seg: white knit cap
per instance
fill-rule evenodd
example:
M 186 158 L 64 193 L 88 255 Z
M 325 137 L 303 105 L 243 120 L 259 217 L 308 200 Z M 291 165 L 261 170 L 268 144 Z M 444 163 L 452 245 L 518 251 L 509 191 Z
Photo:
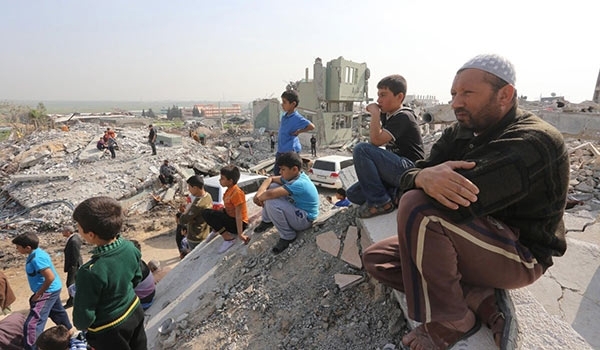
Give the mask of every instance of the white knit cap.
M 477 69 L 485 71 L 494 75 L 514 86 L 516 82 L 516 72 L 513 64 L 504 57 L 494 54 L 482 54 L 484 55 L 479 55 L 471 59 L 460 68 L 457 73 L 465 69 Z

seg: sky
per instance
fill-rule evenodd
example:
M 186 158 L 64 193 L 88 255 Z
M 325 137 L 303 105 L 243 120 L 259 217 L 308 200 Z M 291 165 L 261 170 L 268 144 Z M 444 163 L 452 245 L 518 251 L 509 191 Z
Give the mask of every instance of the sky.
M 474 1 L 464 0 L 322 0 L 272 1 L 260 0 L 84 1 L 39 0 L 19 1 L 2 0 L 0 8 L 0 100 L 139 101 L 175 100 L 196 101 L 249 101 L 280 96 L 288 82 L 302 79 L 308 66 L 310 78 L 315 58 L 320 57 L 324 63 L 341 56 L 354 62 L 366 63 L 371 73 L 369 95 L 375 97 L 377 81 L 390 74 L 401 74 L 408 80 L 408 94 L 436 96 L 441 102 L 449 102 L 451 84 L 457 69 L 475 55 L 494 52 L 508 58 L 516 67 L 518 93 L 534 100 L 555 94 L 575 103 L 591 100 L 600 69 L 599 2 L 587 0 L 556 1 L 526 0 Z

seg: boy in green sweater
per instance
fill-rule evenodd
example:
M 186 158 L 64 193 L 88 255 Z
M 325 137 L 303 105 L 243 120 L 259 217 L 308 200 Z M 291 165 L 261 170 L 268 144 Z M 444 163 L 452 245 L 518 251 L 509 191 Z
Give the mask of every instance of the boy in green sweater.
M 74 209 L 73 218 L 77 223 L 80 235 L 89 243 L 95 245 L 91 259 L 79 269 L 75 283 L 76 289 L 74 300 L 73 318 L 75 326 L 81 330 L 87 330 L 87 341 L 94 349 L 147 350 L 147 342 L 144 326 L 144 313 L 139 300 L 134 291 L 134 287 L 142 280 L 140 266 L 141 252 L 129 241 L 118 236 L 123 223 L 123 215 L 121 206 L 115 199 L 108 197 L 93 197 L 82 202 Z

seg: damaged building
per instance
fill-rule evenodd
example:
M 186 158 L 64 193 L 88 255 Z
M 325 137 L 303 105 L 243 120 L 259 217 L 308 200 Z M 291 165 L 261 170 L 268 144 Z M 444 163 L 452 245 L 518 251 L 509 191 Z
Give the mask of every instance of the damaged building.
M 370 73 L 366 63 L 357 63 L 340 57 L 330 61 L 324 66 L 321 58 L 316 58 L 313 67 L 313 78 L 309 79 L 309 69 L 306 67 L 304 79 L 289 83 L 286 89 L 298 91 L 300 101 L 297 110 L 314 124 L 318 144 L 322 146 L 334 146 L 343 144 L 352 138 L 353 118 L 355 117 L 354 104 L 367 101 L 368 91 L 368 81 Z M 255 100 L 253 104 L 254 125 L 256 129 L 263 127 L 267 130 L 276 131 L 279 126 L 279 120 L 281 116 L 281 110 L 277 99 Z M 300 135 L 303 144 L 308 144 L 311 133 Z

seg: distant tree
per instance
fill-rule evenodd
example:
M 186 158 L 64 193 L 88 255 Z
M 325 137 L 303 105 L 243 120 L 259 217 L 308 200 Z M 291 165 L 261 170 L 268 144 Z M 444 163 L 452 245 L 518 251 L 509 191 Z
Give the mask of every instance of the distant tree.
M 157 117 L 156 116 L 152 109 L 150 107 L 148 111 L 146 114 L 146 116 L 153 119 Z
M 50 119 L 47 114 L 46 106 L 41 102 L 39 102 L 37 108 L 29 111 L 28 117 L 34 128 L 34 130 L 39 130 L 43 126 L 47 126 Z
M 193 108 L 192 115 L 195 117 L 200 117 L 200 115 L 201 115 L 199 110 L 198 110 L 197 106 L 194 106 Z
M 183 115 L 181 109 L 175 105 L 172 106 L 172 107 L 168 109 L 167 114 L 167 119 L 169 120 L 178 119 L 182 119 L 183 117 Z
M 144 109 L 142 111 L 142 117 L 145 117 L 146 115 L 146 113 Z
M 27 123 L 28 120 L 29 107 L 21 105 L 16 105 L 12 103 L 8 102 L 0 102 L 0 120 L 11 123 L 20 123 L 18 122 Z

